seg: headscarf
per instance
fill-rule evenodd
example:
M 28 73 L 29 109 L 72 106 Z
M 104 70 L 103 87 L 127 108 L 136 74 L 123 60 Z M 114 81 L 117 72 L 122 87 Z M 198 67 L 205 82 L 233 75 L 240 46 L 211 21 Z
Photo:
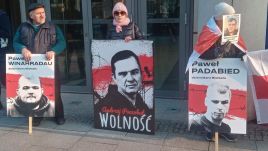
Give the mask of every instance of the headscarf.
M 114 12 L 116 11 L 120 11 L 118 12 L 122 11 L 126 12 L 126 16 L 125 20 L 121 21 L 123 22 L 117 22 L 114 18 L 113 20 L 113 25 L 116 26 L 116 32 L 118 33 L 122 31 L 122 26 L 125 26 L 129 24 L 130 23 L 130 19 L 128 17 L 128 11 L 126 7 L 122 2 L 117 2 L 119 3 L 116 3 L 114 7 L 112 12 L 113 16 L 115 19 Z
M 220 2 L 222 3 L 217 4 L 214 9 L 215 9 L 215 14 L 214 16 L 216 20 L 222 20 L 222 16 L 224 15 L 228 15 L 235 14 L 235 9 L 230 5 L 224 2 Z

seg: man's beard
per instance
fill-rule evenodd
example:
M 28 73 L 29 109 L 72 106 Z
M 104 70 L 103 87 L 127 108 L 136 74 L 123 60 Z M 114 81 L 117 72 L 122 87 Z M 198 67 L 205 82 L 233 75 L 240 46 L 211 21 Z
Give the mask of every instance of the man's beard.
M 40 100 L 40 98 L 38 99 L 36 99 L 36 96 L 34 96 L 30 95 L 32 96 L 27 96 L 26 99 L 23 100 L 23 102 L 30 104 L 34 104 L 38 102 L 38 100 Z M 25 101 L 24 102 L 24 100 L 25 100 Z
M 222 121 L 224 117 L 224 113 L 213 113 L 213 114 L 212 118 L 213 122 L 220 124 Z M 216 114 L 216 115 L 215 116 L 215 114 Z
M 50 105 L 47 98 L 44 96 L 43 96 L 36 102 L 32 102 L 34 103 L 30 102 L 30 103 L 22 101 L 21 98 L 18 97 L 16 100 L 15 107 L 17 110 L 18 111 L 25 116 L 36 116 L 41 117 L 45 111 L 47 111 Z

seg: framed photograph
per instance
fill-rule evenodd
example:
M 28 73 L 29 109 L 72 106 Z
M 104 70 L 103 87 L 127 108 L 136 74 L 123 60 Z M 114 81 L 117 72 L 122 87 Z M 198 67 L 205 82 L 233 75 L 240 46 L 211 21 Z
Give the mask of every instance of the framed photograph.
M 231 15 L 223 15 L 223 26 L 222 33 L 223 31 L 222 38 L 222 43 L 229 41 L 232 42 L 238 42 L 239 35 L 240 31 L 241 15 L 239 14 L 235 14 Z

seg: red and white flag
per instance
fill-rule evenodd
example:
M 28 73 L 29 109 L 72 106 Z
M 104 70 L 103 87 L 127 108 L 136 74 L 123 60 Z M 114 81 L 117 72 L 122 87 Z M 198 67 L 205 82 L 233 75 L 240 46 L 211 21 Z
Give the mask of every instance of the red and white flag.
M 266 50 L 262 50 L 258 51 L 248 52 L 245 58 L 248 69 L 249 78 L 252 91 L 255 108 L 256 109 L 257 123 L 260 124 L 268 123 L 268 72 L 268 51 Z
M 198 38 L 198 40 L 194 47 L 194 49 L 189 59 L 187 64 L 186 71 L 187 72 L 189 68 L 193 63 L 195 61 L 199 58 L 199 56 L 203 54 L 205 52 L 214 44 L 215 44 L 218 39 L 221 38 L 222 33 L 220 29 L 217 25 L 213 17 L 208 21 L 208 22 L 203 28 Z M 234 45 L 241 50 L 241 51 L 246 52 L 246 47 L 244 41 L 240 35 L 239 37 L 238 42 L 233 42 Z

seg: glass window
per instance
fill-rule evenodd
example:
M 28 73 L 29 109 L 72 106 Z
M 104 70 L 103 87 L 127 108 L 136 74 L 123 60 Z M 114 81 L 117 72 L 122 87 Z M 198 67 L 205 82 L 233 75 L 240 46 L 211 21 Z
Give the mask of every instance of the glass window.
M 50 0 L 51 12 L 51 20 L 55 23 L 60 27 L 64 34 L 66 39 L 67 45 L 66 51 L 60 55 L 59 59 L 61 67 L 60 70 L 61 74 L 61 78 L 62 84 L 69 86 L 85 86 L 86 84 L 85 58 L 84 45 L 83 26 L 82 5 L 81 0 Z
M 112 11 L 114 4 L 119 0 L 92 0 L 92 9 L 93 27 L 93 38 L 96 39 L 106 39 L 107 37 L 108 29 L 112 22 L 113 17 L 112 16 Z
M 179 65 L 178 67 L 179 50 L 179 0 L 147 0 L 147 34 L 149 39 L 154 41 L 155 73 L 155 89 L 163 91 L 178 91 L 179 87 Z
M 179 16 L 179 0 L 148 0 L 147 3 L 147 18 L 178 18 Z

